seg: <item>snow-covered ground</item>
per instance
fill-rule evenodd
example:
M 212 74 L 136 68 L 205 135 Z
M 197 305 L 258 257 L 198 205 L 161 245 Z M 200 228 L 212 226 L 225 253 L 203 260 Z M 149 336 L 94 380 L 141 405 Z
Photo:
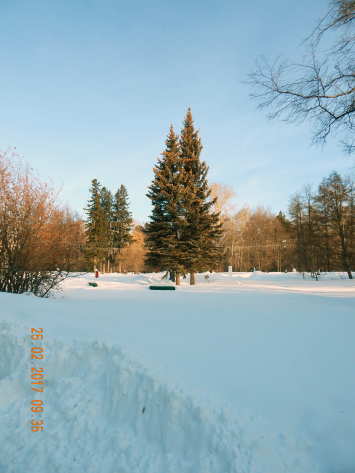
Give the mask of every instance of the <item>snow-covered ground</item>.
M 216 472 L 261 473 L 304 472 L 349 473 L 355 470 L 355 282 L 338 273 L 321 275 L 320 281 L 294 273 L 256 273 L 211 274 L 207 281 L 201 273 L 196 278 L 197 286 L 190 286 L 187 278 L 176 291 L 149 291 L 149 284 L 172 284 L 161 280 L 162 274 L 126 275 L 113 274 L 100 276 L 97 289 L 87 284 L 95 281 L 93 274 L 67 280 L 54 299 L 0 293 L 0 473 L 88 472 L 119 473 L 209 473 Z M 43 367 L 43 394 L 32 391 L 31 367 Z M 31 327 L 43 329 L 43 342 L 31 341 Z M 35 346 L 43 347 L 43 360 L 31 360 L 31 349 Z M 32 399 L 43 400 L 43 413 L 31 412 Z M 32 432 L 30 422 L 43 420 L 44 432 Z

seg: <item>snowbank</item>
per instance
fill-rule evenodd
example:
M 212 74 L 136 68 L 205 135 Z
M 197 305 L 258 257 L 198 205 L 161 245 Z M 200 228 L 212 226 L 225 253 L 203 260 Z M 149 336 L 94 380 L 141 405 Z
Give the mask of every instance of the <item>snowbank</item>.
M 47 339 L 42 345 L 45 358 L 44 394 L 30 395 L 29 326 L 3 322 L 0 326 L 2 337 L 0 355 L 2 360 L 0 389 L 1 415 L 0 445 L 2 454 L 0 462 L 1 472 L 41 472 L 45 473 L 71 471 L 86 472 L 189 472 L 193 473 L 226 472 L 284 472 L 319 471 L 308 453 L 312 443 L 306 438 L 302 439 L 296 445 L 293 439 L 267 425 L 262 419 L 246 411 L 238 412 L 216 406 L 167 370 L 146 365 L 142 359 L 119 348 L 101 341 L 64 343 Z M 44 432 L 32 433 L 29 427 L 31 399 L 41 399 L 43 403 Z

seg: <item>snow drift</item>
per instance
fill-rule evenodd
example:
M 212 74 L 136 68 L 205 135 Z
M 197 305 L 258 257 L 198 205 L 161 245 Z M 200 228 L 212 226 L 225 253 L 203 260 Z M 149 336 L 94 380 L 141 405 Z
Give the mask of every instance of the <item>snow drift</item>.
M 223 472 L 238 473 L 318 471 L 318 467 L 312 463 L 308 453 L 312 445 L 306 437 L 297 443 L 263 420 L 247 411 L 238 412 L 218 406 L 187 385 L 172 372 L 162 367 L 151 365 L 141 358 L 118 347 L 98 340 L 94 342 L 75 341 L 68 343 L 46 339 L 42 345 L 45 358 L 44 394 L 30 392 L 30 366 L 29 355 L 31 348 L 28 326 L 3 321 L 0 326 L 1 335 L 0 414 L 2 428 L 0 432 L 0 471 L 8 473 L 31 472 L 44 473 L 69 471 L 117 473 L 140 472 L 158 473 L 179 472 L 204 473 Z M 32 433 L 29 426 L 31 399 L 42 399 L 43 407 L 44 432 Z

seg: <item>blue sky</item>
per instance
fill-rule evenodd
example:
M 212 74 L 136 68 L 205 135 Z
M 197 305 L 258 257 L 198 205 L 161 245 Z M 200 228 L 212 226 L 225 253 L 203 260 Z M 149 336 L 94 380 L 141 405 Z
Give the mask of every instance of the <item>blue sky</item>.
M 354 161 L 344 159 L 335 141 L 331 141 L 324 150 L 310 146 L 309 127 L 266 122 L 265 113 L 254 110 L 257 104 L 249 99 L 250 88 L 242 83 L 256 58 L 261 54 L 273 58 L 280 54 L 299 59 L 303 53 L 300 43 L 311 31 L 317 19 L 327 11 L 327 1 L 241 0 L 150 1 L 135 0 L 115 1 L 111 0 L 9 1 L 0 3 L 0 53 L 2 68 L 0 79 L 0 150 L 14 145 L 44 179 L 50 175 L 58 186 L 63 185 L 61 198 L 81 214 L 85 205 L 91 181 L 94 177 L 114 192 L 123 183 L 128 189 L 133 215 L 137 220 L 146 221 L 150 212 L 150 201 L 145 195 L 153 176 L 152 169 L 164 147 L 170 124 L 179 132 L 187 109 L 191 109 L 204 146 L 202 157 L 210 167 L 209 180 L 233 186 L 237 194 L 236 202 L 239 209 L 246 203 L 254 207 L 260 203 L 274 212 L 286 211 L 290 195 L 309 182 L 315 185 L 333 170 L 344 173 Z

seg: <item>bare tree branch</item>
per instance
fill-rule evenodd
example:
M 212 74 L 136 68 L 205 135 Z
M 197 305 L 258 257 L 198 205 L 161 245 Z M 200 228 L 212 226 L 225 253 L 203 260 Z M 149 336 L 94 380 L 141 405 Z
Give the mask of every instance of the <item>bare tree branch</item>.
M 355 77 L 355 34 L 353 34 L 355 14 L 355 0 L 333 0 L 328 13 L 319 22 L 312 34 L 306 41 L 307 52 L 302 63 L 296 63 L 287 59 L 282 61 L 279 56 L 273 63 L 264 57 L 258 58 L 248 76 L 247 84 L 251 85 L 254 90 L 250 95 L 254 99 L 258 101 L 258 110 L 267 109 L 271 110 L 267 116 L 270 120 L 281 120 L 286 122 L 298 124 L 308 121 L 311 125 L 313 143 L 325 144 L 329 135 L 337 135 L 346 153 L 353 153 L 354 145 Z M 337 33 L 339 30 L 341 34 L 336 36 L 330 49 L 321 50 L 321 41 L 325 33 Z

